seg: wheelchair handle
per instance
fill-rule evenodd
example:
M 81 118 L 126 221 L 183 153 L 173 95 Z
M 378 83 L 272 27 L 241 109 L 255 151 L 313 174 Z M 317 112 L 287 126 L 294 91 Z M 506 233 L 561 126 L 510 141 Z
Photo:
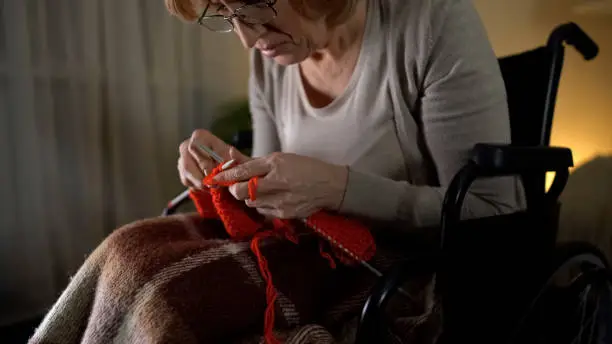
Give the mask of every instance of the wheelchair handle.
M 590 36 L 575 23 L 571 22 L 557 27 L 550 36 L 548 42 L 548 46 L 553 48 L 560 47 L 564 42 L 575 47 L 578 52 L 583 56 L 585 60 L 592 60 L 599 54 L 599 47 Z

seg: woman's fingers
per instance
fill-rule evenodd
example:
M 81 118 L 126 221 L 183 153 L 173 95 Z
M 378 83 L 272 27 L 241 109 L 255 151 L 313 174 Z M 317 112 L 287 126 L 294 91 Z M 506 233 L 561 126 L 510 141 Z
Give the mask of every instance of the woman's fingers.
M 304 218 L 309 216 L 306 214 L 301 214 L 296 211 L 296 209 L 289 207 L 282 208 L 274 207 L 257 207 L 256 210 L 259 213 L 267 217 L 283 219 L 287 219 Z
M 203 188 L 202 181 L 206 175 L 212 172 L 215 167 L 219 164 L 219 159 L 225 161 L 234 160 L 240 164 L 252 159 L 244 155 L 236 149 L 206 130 L 201 129 L 193 132 L 190 138 L 184 141 L 180 146 L 180 157 L 178 163 L 180 179 L 183 184 L 189 187 Z M 204 146 L 215 152 L 210 154 L 205 150 L 200 147 Z
M 202 188 L 202 182 L 204 176 L 199 167 L 197 163 L 188 151 L 188 143 L 184 142 L 180 147 L 180 156 L 178 160 L 178 166 L 179 174 L 181 181 L 185 186 L 189 187 Z
M 179 176 L 181 184 L 188 188 L 197 188 L 197 187 L 192 177 L 187 175 L 187 174 L 181 165 L 181 158 L 179 158 L 178 167 L 179 172 Z
M 210 156 L 199 147 L 200 143 L 191 139 L 189 142 L 188 149 L 190 154 L 203 174 L 207 175 L 212 172 L 214 168 L 218 163 L 213 160 Z
M 243 154 L 237 149 L 235 147 L 231 147 L 229 153 L 231 159 L 234 160 L 239 164 L 241 164 L 247 161 L 251 160 L 251 157 L 247 156 Z
M 200 145 L 205 146 L 215 152 L 222 160 L 226 161 L 231 159 L 229 150 L 231 146 L 207 130 L 202 129 L 198 129 L 193 132 L 189 141 L 195 146 L 196 143 Z M 210 160 L 215 160 L 211 157 L 209 157 Z
M 266 159 L 259 158 L 257 159 L 253 159 L 231 168 L 216 175 L 213 181 L 220 182 L 232 182 L 230 181 L 240 182 L 247 181 L 253 177 L 257 177 L 264 176 L 269 172 L 271 168 Z
M 258 178 L 257 183 L 252 183 L 252 178 L 248 181 L 235 183 L 228 188 L 229 192 L 238 200 L 244 201 L 249 200 L 254 197 L 255 200 L 260 199 L 263 197 L 283 191 L 284 190 L 275 183 L 267 180 L 263 178 Z M 249 190 L 252 188 L 254 190 Z M 253 195 L 250 193 L 253 192 Z
M 248 182 L 241 182 L 232 185 L 228 187 L 228 191 L 232 194 L 235 199 L 242 201 L 249 199 L 249 195 Z
M 267 217 L 273 218 L 277 218 L 281 219 L 285 217 L 281 216 L 283 215 L 282 211 L 279 210 L 274 208 L 266 208 L 260 207 L 256 209 L 258 213 Z
M 205 175 L 209 175 L 215 167 L 218 164 L 212 160 L 208 155 L 197 146 L 199 144 L 190 141 L 189 146 L 189 152 L 193 159 L 196 163 L 201 172 Z

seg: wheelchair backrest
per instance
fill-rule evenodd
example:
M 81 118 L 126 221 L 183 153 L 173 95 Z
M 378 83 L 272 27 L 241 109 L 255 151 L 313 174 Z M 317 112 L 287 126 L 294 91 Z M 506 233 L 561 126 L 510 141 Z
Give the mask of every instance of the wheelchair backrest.
M 549 146 L 551 130 L 556 100 L 564 59 L 565 45 L 571 45 L 582 55 L 585 60 L 592 60 L 598 55 L 599 47 L 577 24 L 570 22 L 556 27 L 549 37 L 546 45 L 523 53 L 500 58 L 499 63 L 506 87 L 510 117 L 512 144 L 520 146 Z M 545 173 L 521 176 L 527 196 L 528 204 L 535 202 L 545 193 Z
M 512 144 L 522 146 L 537 146 L 542 144 L 541 137 L 546 129 L 544 123 L 544 116 L 547 105 L 550 79 L 550 70 L 553 60 L 551 51 L 546 46 L 533 50 L 499 59 L 501 69 L 507 93 L 511 125 Z M 551 133 L 545 133 L 548 137 Z
M 541 47 L 533 50 L 499 59 L 500 66 L 506 88 L 510 116 L 511 134 L 512 145 L 525 146 L 537 146 L 542 145 L 542 137 L 546 138 L 546 144 L 550 138 L 550 133 L 545 123 L 545 113 L 550 106 L 549 101 L 549 92 L 551 80 L 551 66 L 553 62 L 553 52 L 547 47 Z M 544 192 L 545 186 L 545 174 L 521 176 L 526 193 L 528 202 Z

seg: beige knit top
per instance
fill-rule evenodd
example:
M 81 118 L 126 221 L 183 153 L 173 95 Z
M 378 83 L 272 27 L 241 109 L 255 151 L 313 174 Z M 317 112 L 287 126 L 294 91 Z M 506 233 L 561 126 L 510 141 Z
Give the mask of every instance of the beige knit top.
M 445 191 L 453 176 L 465 163 L 471 148 L 476 142 L 509 143 L 510 133 L 506 95 L 498 64 L 482 23 L 470 0 L 368 0 L 368 12 L 363 42 L 355 70 L 344 93 L 324 108 L 312 108 L 305 96 L 298 65 L 282 66 L 254 51 L 251 56 L 251 74 L 249 90 L 254 133 L 253 156 L 262 156 L 275 151 L 290 152 L 319 158 L 328 162 L 350 166 L 348 185 L 340 212 L 407 227 L 434 226 L 439 223 L 441 207 Z M 523 206 L 522 189 L 517 178 L 506 177 L 479 181 L 473 185 L 465 201 L 463 216 L 476 217 L 505 213 Z

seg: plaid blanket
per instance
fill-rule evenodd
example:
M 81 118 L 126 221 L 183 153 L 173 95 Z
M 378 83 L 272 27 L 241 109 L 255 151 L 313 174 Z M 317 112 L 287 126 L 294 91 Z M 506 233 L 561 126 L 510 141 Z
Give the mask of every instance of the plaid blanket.
M 86 260 L 30 339 L 29 344 L 118 343 L 260 343 L 266 304 L 265 286 L 248 243 L 229 241 L 220 221 L 201 219 L 197 214 L 182 214 L 173 216 L 138 221 L 117 230 L 104 241 Z M 304 233 L 298 245 L 285 240 L 271 238 L 264 242 L 261 249 L 267 260 L 278 292 L 275 327 L 279 339 L 288 344 L 324 343 L 333 344 L 353 341 L 356 319 L 376 278 L 365 269 L 338 265 L 334 270 L 319 253 L 318 237 Z M 418 305 L 402 302 L 404 315 L 395 321 L 405 340 L 418 337 L 428 339 L 418 341 L 425 343 L 434 339 L 436 318 L 426 280 L 411 285 L 414 295 L 420 295 Z M 393 256 L 381 254 L 372 263 L 383 270 L 393 262 Z M 423 337 L 423 331 L 432 334 Z

